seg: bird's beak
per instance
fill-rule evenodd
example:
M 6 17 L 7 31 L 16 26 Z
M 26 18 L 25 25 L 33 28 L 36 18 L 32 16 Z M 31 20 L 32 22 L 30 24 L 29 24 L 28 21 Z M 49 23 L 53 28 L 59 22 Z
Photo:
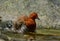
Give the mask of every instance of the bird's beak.
M 39 16 L 37 19 L 40 20 Z

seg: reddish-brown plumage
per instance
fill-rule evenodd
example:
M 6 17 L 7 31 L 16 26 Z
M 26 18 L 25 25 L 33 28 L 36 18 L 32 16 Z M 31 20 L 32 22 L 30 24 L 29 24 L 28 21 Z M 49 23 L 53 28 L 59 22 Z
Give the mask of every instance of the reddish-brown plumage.
M 32 19 L 27 19 L 29 20 L 25 21 L 25 23 L 27 27 L 29 30 L 29 32 L 34 32 L 36 28 L 36 22 Z
M 14 25 L 15 28 L 17 29 L 21 28 L 18 26 L 22 25 L 19 23 L 23 22 L 26 26 L 28 28 L 28 32 L 35 32 L 36 28 L 36 24 L 35 19 L 39 18 L 38 17 L 37 13 L 33 12 L 28 16 L 30 17 L 23 16 L 18 18 Z
M 37 18 L 38 18 L 38 17 L 37 13 L 33 12 L 32 12 L 29 17 L 30 18 L 34 20 Z
M 39 17 L 38 16 L 37 13 L 33 12 L 32 12 L 29 17 L 25 22 L 26 25 L 30 32 L 35 32 L 36 26 L 36 24 L 35 19 Z

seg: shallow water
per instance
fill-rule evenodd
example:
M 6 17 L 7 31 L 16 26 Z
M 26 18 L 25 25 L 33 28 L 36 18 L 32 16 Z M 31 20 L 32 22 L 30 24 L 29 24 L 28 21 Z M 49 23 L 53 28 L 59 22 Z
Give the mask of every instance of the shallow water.
M 60 41 L 60 36 L 36 36 L 36 40 L 35 41 Z M 25 39 L 22 39 L 22 38 L 16 38 L 17 37 L 13 38 L 10 40 L 9 41 L 27 41 Z M 0 41 L 3 41 L 0 39 Z M 4 40 L 3 38 L 2 39 Z M 4 37 L 4 36 L 3 36 Z M 6 37 L 6 36 L 5 37 Z M 1 38 L 1 37 L 0 37 Z
M 36 40 L 37 41 L 60 41 L 60 36 L 38 36 Z
M 10 36 L 11 34 L 15 36 L 15 33 L 9 32 L 5 33 L 7 32 L 2 32 L 4 33 L 0 33 L 0 41 L 5 41 L 3 40 L 8 41 L 27 41 L 27 40 L 22 38 L 22 35 L 18 34 L 16 34 L 21 38 L 13 37 L 15 38 L 10 37 L 12 39 L 9 39 L 8 33 Z M 36 35 L 36 40 L 34 41 L 60 41 L 60 36 L 50 35 L 38 34 L 40 35 Z M 19 36 L 19 35 L 20 35 L 21 36 Z M 8 37 L 7 38 L 7 36 L 8 36 Z

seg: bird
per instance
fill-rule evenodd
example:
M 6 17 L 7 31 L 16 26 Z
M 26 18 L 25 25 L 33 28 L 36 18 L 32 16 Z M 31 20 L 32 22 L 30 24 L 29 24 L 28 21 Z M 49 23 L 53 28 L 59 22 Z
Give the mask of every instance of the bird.
M 35 33 L 36 32 L 36 22 L 35 19 L 37 19 L 40 20 L 40 18 L 38 17 L 38 14 L 36 12 L 31 12 L 29 16 L 26 16 L 24 15 L 18 18 L 17 18 L 17 21 L 16 20 L 14 26 L 17 31 L 19 29 L 18 33 L 21 33 L 24 34 L 25 37 L 27 33 L 28 37 L 32 36 L 33 38 L 35 38 L 35 35 L 30 35 L 30 33 Z M 20 28 L 20 29 L 19 28 Z
M 27 20 L 26 19 L 25 24 L 27 27 L 29 32 L 35 32 L 36 28 L 36 24 L 35 19 L 39 19 L 38 15 L 36 14 L 38 13 L 32 12 L 29 16 Z
M 18 30 L 20 27 L 20 32 L 25 33 L 29 31 L 30 32 L 35 32 L 36 28 L 36 24 L 35 19 L 39 19 L 38 14 L 36 12 L 32 12 L 32 14 L 31 12 L 29 16 L 27 16 L 23 15 L 18 17 L 14 24 L 15 29 Z

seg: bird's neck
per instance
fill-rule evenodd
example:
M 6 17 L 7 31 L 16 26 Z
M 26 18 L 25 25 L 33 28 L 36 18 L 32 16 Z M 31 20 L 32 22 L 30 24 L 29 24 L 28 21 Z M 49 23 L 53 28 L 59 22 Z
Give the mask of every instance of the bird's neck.
M 31 20 L 35 21 L 35 18 L 31 18 L 31 16 L 30 19 L 33 19 Z

